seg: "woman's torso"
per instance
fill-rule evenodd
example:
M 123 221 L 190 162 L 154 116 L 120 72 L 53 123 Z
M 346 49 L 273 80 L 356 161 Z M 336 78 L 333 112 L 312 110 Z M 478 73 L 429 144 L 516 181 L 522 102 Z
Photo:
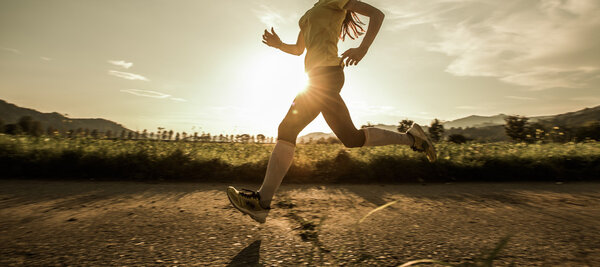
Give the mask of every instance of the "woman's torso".
M 349 0 L 321 0 L 308 10 L 300 19 L 299 24 L 305 41 L 307 52 L 305 58 L 305 69 L 307 72 L 316 67 L 325 66 L 338 66 L 342 65 L 341 59 L 338 55 L 338 50 L 337 45 L 339 38 L 342 23 L 346 15 L 346 11 L 343 8 Z

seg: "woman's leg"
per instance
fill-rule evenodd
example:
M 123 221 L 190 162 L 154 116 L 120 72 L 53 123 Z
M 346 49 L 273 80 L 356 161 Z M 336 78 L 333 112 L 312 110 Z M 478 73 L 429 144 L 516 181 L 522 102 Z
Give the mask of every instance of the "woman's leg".
M 356 128 L 351 119 L 348 109 L 340 95 L 332 92 L 326 99 L 328 100 L 322 111 L 323 116 L 326 121 L 334 133 L 346 147 L 360 147 L 364 145 L 365 141 L 365 136 L 364 132 Z
M 268 163 L 266 174 L 261 187 L 258 191 L 260 198 L 260 205 L 264 208 L 268 208 L 275 193 L 292 163 L 297 135 L 313 120 L 317 117 L 320 112 L 320 107 L 319 103 L 315 98 L 315 93 L 309 89 L 307 92 L 299 94 L 294 101 L 287 114 L 279 126 L 278 131 L 278 139 Z
M 351 119 L 347 108 L 343 100 L 339 94 L 332 94 L 330 98 L 326 98 L 331 100 L 324 108 L 322 111 L 325 119 L 338 138 L 339 138 L 346 147 L 377 146 L 395 144 L 413 145 L 414 141 L 413 137 L 408 134 L 390 131 L 372 127 L 359 130 L 356 129 Z

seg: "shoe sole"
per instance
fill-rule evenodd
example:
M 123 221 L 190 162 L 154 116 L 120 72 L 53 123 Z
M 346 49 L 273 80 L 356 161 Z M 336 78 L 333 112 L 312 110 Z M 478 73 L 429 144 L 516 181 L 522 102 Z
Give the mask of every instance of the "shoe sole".
M 436 152 L 432 142 L 431 140 L 425 133 L 419 125 L 415 123 L 412 127 L 416 129 L 417 133 L 421 139 L 423 139 L 427 142 L 425 143 L 426 147 L 424 147 L 426 156 L 429 161 L 431 162 L 435 162 L 437 158 Z
M 260 223 L 264 223 L 266 222 L 266 218 L 259 217 L 253 214 L 248 210 L 237 205 L 235 201 L 233 201 L 230 195 L 229 190 L 230 190 L 228 187 L 227 194 L 228 198 L 231 204 L 237 209 L 244 214 L 249 216 L 250 217 L 254 220 Z

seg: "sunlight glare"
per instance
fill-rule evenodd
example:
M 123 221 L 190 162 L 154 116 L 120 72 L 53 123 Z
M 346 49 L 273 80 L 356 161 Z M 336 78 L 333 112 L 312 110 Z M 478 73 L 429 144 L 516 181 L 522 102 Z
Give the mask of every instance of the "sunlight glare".
M 304 71 L 303 61 L 303 57 L 295 57 L 272 51 L 266 51 L 263 53 L 255 54 L 243 61 L 238 67 L 235 78 L 236 95 L 232 97 L 243 112 L 236 115 L 237 120 L 242 128 L 246 123 L 248 128 L 265 129 L 271 129 L 276 130 L 277 126 L 288 110 L 295 96 L 306 88 L 308 84 L 308 78 Z M 265 133 L 271 134 L 268 130 Z

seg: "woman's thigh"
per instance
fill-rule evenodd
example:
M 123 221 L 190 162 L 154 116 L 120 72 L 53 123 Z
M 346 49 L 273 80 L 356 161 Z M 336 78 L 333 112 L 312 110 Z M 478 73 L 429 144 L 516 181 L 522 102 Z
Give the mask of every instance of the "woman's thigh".
M 357 129 L 351 119 L 347 106 L 339 94 L 331 94 L 331 96 L 327 98 L 328 102 L 323 105 L 322 112 L 324 118 L 330 127 L 343 144 L 347 147 L 358 147 L 363 146 L 365 139 L 364 132 Z
M 278 138 L 287 141 L 291 143 L 295 143 L 298 134 L 312 121 L 316 118 L 321 111 L 323 100 L 318 98 L 318 94 L 316 95 L 314 91 L 307 90 L 306 92 L 298 94 L 294 100 L 286 115 L 280 124 L 278 130 Z

